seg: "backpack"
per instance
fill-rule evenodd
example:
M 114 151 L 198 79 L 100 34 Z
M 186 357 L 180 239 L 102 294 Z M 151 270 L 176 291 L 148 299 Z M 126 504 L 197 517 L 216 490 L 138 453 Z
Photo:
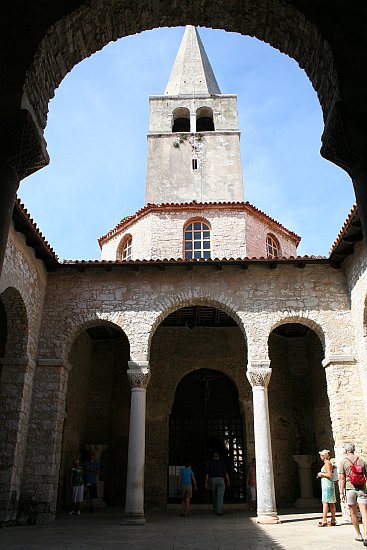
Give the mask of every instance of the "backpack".
M 352 485 L 357 486 L 364 485 L 366 482 L 366 477 L 363 472 L 363 466 L 359 465 L 358 466 L 358 461 L 359 457 L 358 456 L 354 462 L 352 462 L 348 457 L 348 459 L 351 463 L 350 473 L 349 476 L 349 480 Z

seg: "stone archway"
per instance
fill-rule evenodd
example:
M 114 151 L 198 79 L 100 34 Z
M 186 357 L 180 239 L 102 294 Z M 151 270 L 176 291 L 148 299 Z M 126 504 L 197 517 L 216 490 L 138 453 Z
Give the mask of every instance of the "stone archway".
M 227 465 L 232 485 L 226 494 L 226 500 L 233 502 L 243 502 L 246 498 L 246 490 L 245 483 L 247 459 L 246 452 L 246 440 L 244 432 L 244 420 L 240 409 L 237 388 L 229 378 L 218 370 L 202 368 L 189 373 L 180 382 L 176 390 L 174 401 L 170 416 L 169 433 L 169 461 L 168 484 L 169 488 L 168 501 L 175 502 L 176 475 L 180 467 L 189 461 L 196 477 L 198 489 L 194 496 L 193 502 L 207 502 L 208 496 L 203 483 L 205 477 L 206 465 L 211 459 L 213 452 L 218 452 L 220 457 Z
M 92 448 L 97 451 L 97 456 L 101 464 L 101 472 L 99 480 L 99 504 L 103 504 L 121 506 L 125 496 L 130 402 L 130 390 L 126 374 L 130 354 L 129 343 L 126 336 L 120 328 L 110 323 L 96 321 L 80 330 L 71 347 L 68 358 L 70 369 L 66 399 L 66 419 L 64 424 L 58 502 L 60 506 L 67 507 L 70 503 L 70 495 L 67 474 L 75 458 L 86 459 L 87 450 Z
M 181 464 L 170 464 L 170 416 L 174 408 L 175 397 L 181 380 L 193 373 L 193 377 L 206 375 L 216 377 L 207 379 L 209 385 L 219 379 L 224 381 L 231 389 L 229 401 L 231 409 L 225 412 L 236 415 L 237 427 L 242 434 L 241 448 L 231 447 L 232 462 L 240 462 L 236 459 L 241 455 L 241 464 L 231 467 L 240 469 L 237 478 L 237 494 L 232 498 L 245 499 L 244 488 L 239 486 L 243 479 L 243 469 L 247 453 L 253 454 L 253 448 L 249 449 L 243 442 L 244 434 L 252 433 L 252 400 L 251 389 L 246 379 L 247 349 L 243 333 L 232 317 L 213 306 L 195 305 L 187 305 L 173 311 L 164 318 L 156 329 L 152 338 L 150 352 L 150 367 L 151 377 L 147 392 L 147 411 L 146 418 L 147 428 L 145 494 L 147 506 L 165 507 L 168 499 L 167 484 L 168 467 Z M 201 435 L 206 438 L 201 447 L 203 452 L 198 465 L 200 471 L 207 458 L 205 449 L 210 447 L 209 439 L 213 440 L 208 431 L 208 422 L 202 428 Z M 224 410 L 218 403 L 218 423 Z M 219 423 L 214 431 L 220 440 Z M 199 485 L 203 486 L 203 479 L 198 479 Z M 242 431 L 238 427 L 238 422 L 242 422 Z M 211 413 L 213 423 L 215 414 Z M 158 462 L 160 467 L 156 468 Z
M 269 356 L 271 360 L 272 375 L 269 390 L 269 408 L 277 502 L 279 506 L 291 505 L 301 497 L 297 466 L 294 456 L 308 456 L 309 465 L 314 464 L 315 471 L 318 467 L 318 451 L 325 448 L 333 451 L 334 443 L 330 415 L 330 411 L 325 372 L 322 362 L 324 356 L 323 347 L 318 335 L 305 324 L 288 322 L 277 326 L 269 336 Z M 313 495 L 320 495 L 320 485 L 312 475 Z

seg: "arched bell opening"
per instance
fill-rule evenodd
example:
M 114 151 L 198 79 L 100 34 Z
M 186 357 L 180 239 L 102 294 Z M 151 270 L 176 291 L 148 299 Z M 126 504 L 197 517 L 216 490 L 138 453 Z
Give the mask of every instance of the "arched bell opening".
M 66 507 L 70 506 L 70 491 L 68 475 L 74 459 L 79 458 L 82 464 L 87 458 L 89 450 L 95 450 L 101 467 L 101 471 L 98 482 L 98 502 L 100 506 L 110 505 L 121 506 L 125 495 L 130 405 L 130 390 L 126 373 L 130 354 L 128 339 L 122 330 L 111 323 L 102 322 L 90 324 L 81 331 L 72 344 L 68 358 L 71 369 L 69 374 L 66 401 L 66 419 L 64 425 L 58 499 L 59 506 Z
M 201 132 L 214 131 L 215 129 L 212 109 L 208 107 L 202 107 L 197 110 L 196 115 L 196 131 Z
M 247 448 L 246 433 L 252 430 L 252 404 L 251 388 L 246 379 L 247 349 L 244 336 L 240 328 L 231 316 L 216 307 L 197 305 L 192 305 L 175 310 L 167 315 L 156 329 L 152 338 L 150 350 L 151 377 L 147 393 L 147 430 L 145 491 L 146 505 L 165 507 L 167 503 L 178 502 L 176 491 L 176 473 L 185 460 L 189 460 L 197 478 L 198 489 L 192 502 L 207 502 L 207 494 L 204 489 L 205 465 L 213 451 L 217 450 L 224 461 L 228 464 L 231 480 L 231 489 L 225 493 L 227 501 L 244 502 L 246 498 L 245 476 L 247 454 L 254 451 Z M 156 468 L 158 462 L 161 468 Z
M 269 390 L 269 406 L 277 503 L 279 507 L 289 506 L 303 499 L 300 480 L 299 461 L 307 462 L 311 470 L 309 494 L 315 497 L 321 497 L 320 481 L 315 479 L 320 467 L 318 451 L 324 449 L 333 451 L 334 443 L 330 415 L 330 408 L 327 390 L 325 371 L 322 365 L 324 354 L 319 336 L 307 326 L 300 323 L 287 323 L 279 326 L 272 331 L 269 338 L 269 354 L 271 361 L 272 374 Z
M 190 132 L 190 113 L 189 109 L 185 108 L 176 108 L 173 113 L 173 121 L 172 132 Z

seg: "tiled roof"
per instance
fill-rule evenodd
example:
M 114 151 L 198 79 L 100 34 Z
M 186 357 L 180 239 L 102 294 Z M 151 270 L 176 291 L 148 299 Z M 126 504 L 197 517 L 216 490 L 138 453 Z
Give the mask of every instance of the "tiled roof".
M 124 218 L 110 231 L 98 239 L 98 244 L 102 247 L 103 242 L 117 234 L 134 222 L 151 212 L 167 210 L 181 210 L 186 209 L 193 210 L 206 208 L 205 209 L 229 208 L 234 210 L 237 209 L 243 209 L 248 210 L 257 216 L 262 218 L 275 225 L 281 230 L 287 233 L 289 237 L 293 239 L 296 243 L 297 246 L 302 238 L 292 231 L 291 231 L 277 221 L 266 214 L 248 202 L 198 202 L 194 201 L 189 203 L 174 203 L 152 204 L 149 203 L 132 215 Z
M 262 257 L 229 258 L 199 259 L 178 259 L 172 258 L 168 259 L 130 260 L 64 260 L 60 266 L 91 267 L 98 267 L 103 266 L 107 268 L 130 267 L 137 270 L 140 266 L 154 265 L 158 267 L 163 266 L 186 266 L 189 270 L 195 266 L 208 266 L 212 265 L 217 267 L 223 265 L 232 265 L 246 268 L 251 264 L 267 264 L 271 267 L 275 267 L 279 264 L 297 264 L 302 268 L 308 263 L 328 263 L 328 258 L 321 256 L 305 256 L 298 256 L 280 257 L 275 259 Z
M 22 232 L 26 238 L 27 245 L 31 246 L 35 251 L 36 258 L 41 259 L 45 264 L 47 269 L 54 269 L 59 263 L 59 259 L 53 249 L 40 231 L 37 225 L 31 217 L 28 211 L 25 207 L 20 198 L 16 198 L 13 210 L 13 216 L 14 227 L 17 231 Z
M 330 260 L 332 264 L 337 267 L 340 267 L 346 257 L 353 253 L 355 243 L 363 239 L 362 227 L 359 215 L 358 206 L 354 205 L 350 212 L 330 250 Z
M 355 203 L 352 208 L 345 221 L 342 228 L 341 229 L 330 250 L 329 254 L 331 255 L 334 251 L 341 241 L 351 223 L 355 216 L 358 211 L 358 207 Z

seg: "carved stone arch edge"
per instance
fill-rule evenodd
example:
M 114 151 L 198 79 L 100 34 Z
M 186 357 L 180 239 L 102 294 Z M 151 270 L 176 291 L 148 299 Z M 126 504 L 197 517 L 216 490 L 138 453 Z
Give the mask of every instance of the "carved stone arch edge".
M 193 306 L 201 306 L 214 307 L 226 313 L 236 322 L 242 333 L 247 347 L 248 343 L 247 332 L 244 323 L 239 314 L 235 309 L 233 304 L 227 299 L 220 300 L 207 296 L 199 296 L 187 295 L 185 296 L 176 296 L 170 299 L 170 303 L 162 304 L 160 310 L 151 326 L 148 341 L 148 358 L 149 360 L 152 340 L 155 332 L 161 323 L 168 315 L 181 308 Z
M 47 364 L 51 361 L 60 361 L 64 364 L 68 363 L 68 357 L 73 344 L 80 334 L 89 328 L 103 324 L 108 325 L 124 334 L 127 339 L 130 348 L 131 336 L 121 321 L 123 316 L 121 312 L 115 312 L 111 314 L 104 313 L 99 315 L 95 314 L 85 315 L 74 315 L 64 320 L 64 324 L 57 334 L 58 338 L 56 345 L 51 347 L 49 343 L 50 338 L 55 337 L 55 334 L 47 334 L 46 338 L 40 338 L 42 344 L 39 351 L 39 358 L 38 363 L 43 362 Z M 52 354 L 49 353 L 52 348 Z

